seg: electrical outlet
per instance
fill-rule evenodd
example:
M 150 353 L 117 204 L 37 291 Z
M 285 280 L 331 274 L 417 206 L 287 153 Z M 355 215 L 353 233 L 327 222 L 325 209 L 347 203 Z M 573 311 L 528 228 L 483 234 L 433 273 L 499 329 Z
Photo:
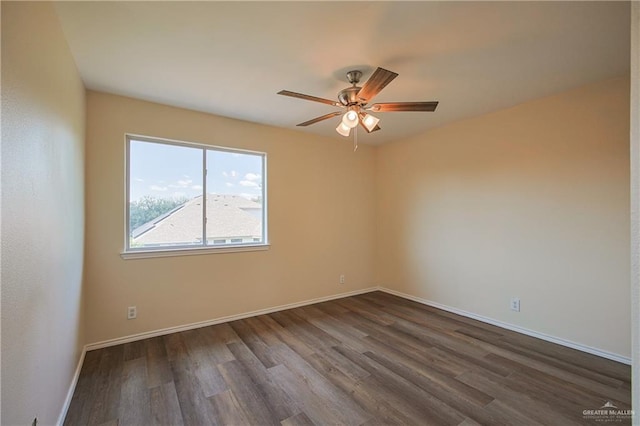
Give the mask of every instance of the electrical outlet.
M 339 283 L 341 284 L 345 284 L 345 279 L 346 279 L 344 274 L 343 274 L 341 275 L 340 275 L 339 279 Z
M 510 308 L 511 310 L 516 312 L 520 312 L 520 299 L 515 297 L 510 299 Z
M 129 306 L 127 312 L 127 319 L 136 319 L 137 317 L 137 310 L 136 306 Z

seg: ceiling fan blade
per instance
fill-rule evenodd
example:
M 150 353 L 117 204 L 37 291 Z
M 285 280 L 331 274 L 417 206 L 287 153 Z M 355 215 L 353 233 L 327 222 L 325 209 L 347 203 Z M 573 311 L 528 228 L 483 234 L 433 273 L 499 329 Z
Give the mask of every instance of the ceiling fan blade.
M 298 126 L 307 126 L 336 116 L 342 114 L 342 112 L 341 111 L 337 111 L 312 119 L 307 121 L 299 124 L 296 125 Z
M 376 112 L 389 112 L 412 111 L 419 111 L 430 112 L 435 111 L 439 101 L 431 101 L 429 102 L 400 102 L 378 103 L 372 105 L 367 109 Z
M 326 99 L 294 92 L 289 91 L 285 90 L 282 90 L 276 94 L 307 100 L 311 101 L 318 102 L 334 106 L 342 106 L 337 102 Z
M 394 72 L 378 67 L 369 79 L 364 84 L 356 96 L 364 102 L 371 100 L 375 96 L 394 79 L 399 75 Z

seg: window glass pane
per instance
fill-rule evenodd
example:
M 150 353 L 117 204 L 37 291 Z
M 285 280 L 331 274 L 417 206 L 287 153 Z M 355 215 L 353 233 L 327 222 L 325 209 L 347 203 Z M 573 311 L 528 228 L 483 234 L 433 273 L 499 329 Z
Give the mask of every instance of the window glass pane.
M 202 245 L 203 207 L 203 150 L 198 148 L 130 140 L 129 155 L 129 219 L 129 247 L 133 249 L 161 247 Z
M 208 150 L 207 155 L 207 244 L 223 244 L 219 241 L 228 244 L 238 244 L 264 242 L 263 231 L 263 200 L 264 196 L 263 179 L 264 173 L 262 155 L 235 152 L 215 151 Z

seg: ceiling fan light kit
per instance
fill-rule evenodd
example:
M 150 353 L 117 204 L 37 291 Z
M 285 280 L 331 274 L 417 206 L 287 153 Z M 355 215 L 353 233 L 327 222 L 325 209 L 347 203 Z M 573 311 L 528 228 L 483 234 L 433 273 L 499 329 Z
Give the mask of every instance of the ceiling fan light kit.
M 336 131 L 341 135 L 347 137 L 349 136 L 351 128 L 346 125 L 345 125 L 343 121 L 342 120 L 338 126 L 337 125 Z
M 368 80 L 361 87 L 357 86 L 363 73 L 357 69 L 347 72 L 347 80 L 353 85 L 340 91 L 337 96 L 338 102 L 326 99 L 284 90 L 278 92 L 278 94 L 326 104 L 348 110 L 343 115 L 341 111 L 333 112 L 301 123 L 296 126 L 307 126 L 342 114 L 342 120 L 335 129 L 342 136 L 349 137 L 351 129 L 355 129 L 355 137 L 357 137 L 357 127 L 359 123 L 369 134 L 380 129 L 378 125 L 380 119 L 365 111 L 382 112 L 396 112 L 407 111 L 434 112 L 438 104 L 438 101 L 422 102 L 400 102 L 378 103 L 367 106 L 370 101 L 387 85 L 397 77 L 397 73 L 378 67 Z
M 373 131 L 373 130 L 378 124 L 380 120 L 380 119 L 370 114 L 364 114 L 363 112 L 361 119 L 362 123 L 369 132 Z
M 348 111 L 343 115 L 342 122 L 346 126 L 351 129 L 352 128 L 356 127 L 358 125 L 359 121 L 358 113 L 353 109 Z

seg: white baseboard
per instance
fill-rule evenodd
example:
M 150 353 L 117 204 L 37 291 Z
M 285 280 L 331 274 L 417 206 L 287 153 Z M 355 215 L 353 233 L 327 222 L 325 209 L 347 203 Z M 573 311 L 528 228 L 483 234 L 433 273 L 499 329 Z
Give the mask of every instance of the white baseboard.
M 371 287 L 364 289 L 358 290 L 327 296 L 312 299 L 249 312 L 240 314 L 217 318 L 210 320 L 173 327 L 166 328 L 108 340 L 85 345 L 83 349 L 79 360 L 62 409 L 56 424 L 62 426 L 66 417 L 70 404 L 78 382 L 79 377 L 86 353 L 89 351 L 159 336 L 218 324 L 246 318 L 280 311 L 332 300 L 353 296 L 379 290 L 379 287 Z
M 62 426 L 66 417 L 72 398 L 76 388 L 86 353 L 86 345 L 82 350 L 68 391 L 60 414 L 56 423 L 57 426 Z
M 221 317 L 209 320 L 145 332 L 118 338 L 87 344 L 84 350 L 89 351 L 145 339 L 199 328 L 247 318 L 260 315 L 268 314 L 280 311 L 332 300 L 348 297 L 380 290 L 379 286 L 358 290 L 327 296 L 292 303 L 229 316 Z
M 380 286 L 363 289 L 302 301 L 258 310 L 184 325 L 166 328 L 88 344 L 83 349 L 69 390 L 61 413 L 58 419 L 57 425 L 62 426 L 78 381 L 79 376 L 86 352 L 107 347 L 174 333 L 247 318 L 328 301 L 376 291 L 381 291 L 439 309 L 506 329 L 595 355 L 629 365 L 631 364 L 631 359 L 623 356 L 564 339 L 538 332 L 449 306 Z
M 233 321 L 313 304 L 376 291 L 381 291 L 423 304 L 509 330 L 588 353 L 625 364 L 631 365 L 631 358 L 554 336 L 546 334 L 477 314 L 469 312 L 456 308 L 380 286 L 375 286 L 364 289 L 311 299 L 234 315 L 178 326 L 156 330 L 88 344 L 84 348 L 73 383 L 74 389 L 85 352 L 103 348 L 169 334 Z M 74 390 L 71 389 L 67 398 L 69 403 Z
M 378 290 L 432 307 L 473 319 L 499 327 L 533 337 L 581 351 L 625 364 L 631 365 L 631 358 L 592 347 L 561 338 L 549 335 L 504 322 L 480 315 L 472 313 L 425 299 L 383 287 L 379 287 Z

